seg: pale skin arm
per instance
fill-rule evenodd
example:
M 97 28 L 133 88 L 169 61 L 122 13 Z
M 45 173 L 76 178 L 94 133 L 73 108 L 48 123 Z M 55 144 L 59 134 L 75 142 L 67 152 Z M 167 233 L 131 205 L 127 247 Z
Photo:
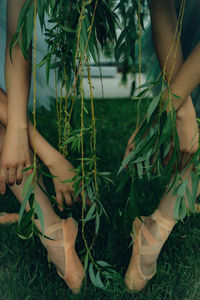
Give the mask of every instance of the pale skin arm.
M 73 188 L 72 186 L 73 182 L 63 183 L 61 181 L 72 179 L 75 174 L 73 165 L 67 160 L 54 148 L 43 138 L 36 129 L 36 137 L 35 142 L 36 151 L 38 156 L 44 163 L 48 168 L 51 174 L 58 177 L 53 179 L 56 195 L 56 201 L 61 205 L 63 204 L 63 198 L 69 206 L 72 204 L 72 200 Z M 0 89 L 0 122 L 6 129 L 7 125 L 7 115 L 8 111 L 7 106 L 8 106 L 6 94 Z M 30 145 L 34 150 L 34 138 L 33 127 L 32 123 L 28 120 L 28 133 Z M 58 207 L 62 210 L 62 206 Z
M 169 75 L 172 69 L 172 64 L 175 64 L 171 76 L 171 80 L 169 83 L 171 89 L 173 93 L 179 95 L 182 99 L 172 99 L 174 105 L 177 112 L 177 129 L 179 134 L 180 146 L 181 152 L 194 153 L 198 147 L 198 135 L 197 131 L 198 127 L 196 121 L 196 116 L 192 101 L 190 94 L 200 81 L 200 60 L 199 56 L 200 46 L 200 42 L 196 47 L 185 62 L 185 64 L 183 61 L 181 45 L 179 44 L 175 58 L 173 58 L 175 53 L 175 45 L 172 49 L 171 53 L 167 62 L 165 71 L 166 73 L 166 80 L 169 81 Z M 152 0 L 150 5 L 151 11 L 152 32 L 154 44 L 161 68 L 164 69 L 165 62 L 171 47 L 177 22 L 177 18 L 174 4 L 174 0 Z M 128 154 L 132 149 L 133 145 L 131 143 L 133 138 L 130 138 L 126 152 Z M 191 147 L 191 141 L 194 134 L 193 144 Z M 174 44 L 176 45 L 177 37 Z
M 200 74 L 199 70 L 200 62 L 199 56 L 200 46 L 199 42 L 184 64 L 182 53 L 181 45 L 179 42 L 176 55 L 175 54 L 175 46 L 173 47 L 166 66 L 166 79 L 168 82 L 173 93 L 179 95 L 182 99 L 180 100 L 172 99 L 174 105 L 177 112 L 177 131 L 179 136 L 180 148 L 182 156 L 187 156 L 188 153 L 195 153 L 198 147 L 198 141 L 199 137 L 198 130 L 198 126 L 196 120 L 196 115 L 190 94 L 200 81 Z M 174 0 L 153 0 L 151 3 L 151 11 L 152 33 L 154 44 L 162 70 L 164 68 L 165 62 L 171 47 L 177 23 L 177 19 Z M 169 77 L 167 76 L 171 73 L 171 80 L 169 83 Z M 175 39 L 174 45 L 176 45 L 177 37 Z M 175 67 L 172 69 L 172 64 Z M 182 159 L 184 162 L 184 157 Z
M 30 86 L 31 67 L 30 62 L 25 60 L 18 44 L 13 49 L 13 64 L 10 59 L 9 48 L 11 39 L 16 31 L 18 18 L 21 9 L 25 1 L 23 0 L 8 0 L 7 5 L 7 35 L 5 59 L 5 77 L 8 100 L 8 123 L 5 137 L 2 150 L 2 156 L 0 166 L 0 191 L 3 195 L 6 190 L 6 183 L 12 185 L 16 182 L 19 185 L 22 181 L 23 173 L 21 172 L 24 167 L 29 167 L 31 163 L 28 139 L 27 130 L 27 104 Z M 30 175 L 31 170 L 27 171 Z
M 176 35 L 172 50 L 171 47 L 173 41 L 177 23 L 177 19 L 174 0 L 152 0 L 150 6 L 152 30 L 152 36 L 154 45 L 161 68 L 162 69 L 166 66 L 165 73 L 165 78 L 169 85 L 173 93 L 180 96 L 181 100 L 174 98 L 172 100 L 177 113 L 176 114 L 177 119 L 176 120 L 177 130 L 179 137 L 180 149 L 183 163 L 186 159 L 188 153 L 192 154 L 196 152 L 198 148 L 198 142 L 199 138 L 198 127 L 196 120 L 196 115 L 190 94 L 200 82 L 200 60 L 199 56 L 200 46 L 199 42 L 196 47 L 184 63 L 183 59 L 181 43 L 178 44 L 177 52 L 175 53 L 176 44 L 178 39 L 177 35 Z M 165 63 L 168 56 L 167 65 Z

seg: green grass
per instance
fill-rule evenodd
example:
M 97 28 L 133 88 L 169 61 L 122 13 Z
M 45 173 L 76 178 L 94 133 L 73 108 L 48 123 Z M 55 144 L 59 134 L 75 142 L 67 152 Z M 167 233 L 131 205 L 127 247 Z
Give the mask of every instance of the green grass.
M 125 289 L 113 286 L 111 290 L 106 292 L 97 289 L 91 284 L 89 278 L 81 296 L 73 296 L 69 290 L 58 276 L 53 265 L 49 268 L 46 258 L 46 252 L 37 238 L 26 241 L 21 240 L 16 234 L 17 226 L 0 226 L 0 300 L 34 300 L 89 299 L 93 300 L 108 299 L 118 299 L 177 300 L 200 300 L 200 216 L 195 215 L 176 226 L 165 245 L 159 258 L 157 274 L 142 292 L 131 294 L 126 293 Z M 95 100 L 95 107 L 98 133 L 97 142 L 97 154 L 100 159 L 98 166 L 99 170 L 110 171 L 115 185 L 101 188 L 101 200 L 109 214 L 109 220 L 102 218 L 99 237 L 96 242 L 94 252 L 96 259 L 104 260 L 112 264 L 117 271 L 123 276 L 128 265 L 131 253 L 129 231 L 132 220 L 129 215 L 128 223 L 120 216 L 124 214 L 128 192 L 128 185 L 121 194 L 116 193 L 118 182 L 116 175 L 123 157 L 127 141 L 135 126 L 136 108 L 129 99 L 114 99 L 112 100 Z M 147 214 L 154 209 L 162 194 L 163 179 L 156 179 L 150 184 L 146 181 L 140 182 L 138 186 L 138 195 L 141 199 L 141 213 Z M 57 141 L 57 133 L 55 119 L 55 109 L 50 113 L 41 108 L 37 113 L 39 129 L 48 140 L 56 147 Z M 13 195 L 9 191 L 5 197 L 0 198 L 0 211 L 14 212 L 19 210 L 19 206 Z M 73 117 L 74 124 L 78 127 L 77 121 L 80 114 L 78 103 Z M 79 216 L 80 205 L 76 205 L 72 212 L 75 217 Z M 77 243 L 79 251 L 83 246 L 80 235 Z M 76 166 L 77 162 L 72 154 L 71 159 Z M 47 181 L 48 189 L 52 188 L 51 183 Z

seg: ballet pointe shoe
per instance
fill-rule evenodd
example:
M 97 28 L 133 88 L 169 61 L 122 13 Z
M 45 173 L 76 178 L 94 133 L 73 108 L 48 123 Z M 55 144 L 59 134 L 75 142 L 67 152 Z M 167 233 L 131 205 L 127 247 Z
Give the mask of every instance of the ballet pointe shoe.
M 160 233 L 161 241 L 157 241 L 149 230 L 145 224 L 145 217 L 141 217 L 142 221 L 138 218 L 136 218 L 133 224 L 133 230 L 134 234 L 133 239 L 133 246 L 131 259 L 125 276 L 125 283 L 127 287 L 128 291 L 141 291 L 145 287 L 147 283 L 156 273 L 156 262 L 155 264 L 155 268 L 149 276 L 145 276 L 142 272 L 140 262 L 140 255 L 159 255 L 161 249 L 169 234 L 175 225 L 176 221 L 170 218 L 158 209 L 151 215 L 152 220 L 154 220 L 157 224 L 158 229 Z M 141 235 L 143 235 L 148 244 L 146 245 L 142 245 Z
M 1 212 L 0 215 L 0 224 L 4 225 L 8 224 L 12 224 L 18 222 L 19 216 L 18 214 L 14 213 L 9 213 Z
M 50 238 L 53 233 L 58 230 L 62 230 L 63 236 L 63 240 L 50 240 L 46 238 L 42 238 L 42 241 L 45 247 L 47 247 L 47 252 L 49 247 L 63 247 L 64 251 L 65 263 L 64 274 L 61 274 L 57 268 L 58 275 L 64 280 L 67 285 L 72 291 L 74 294 L 78 294 L 80 291 L 85 274 L 83 267 L 77 255 L 75 248 L 75 244 L 78 231 L 78 226 L 76 221 L 71 217 L 61 222 L 51 226 L 44 232 L 44 235 Z M 49 259 L 54 263 L 53 259 Z

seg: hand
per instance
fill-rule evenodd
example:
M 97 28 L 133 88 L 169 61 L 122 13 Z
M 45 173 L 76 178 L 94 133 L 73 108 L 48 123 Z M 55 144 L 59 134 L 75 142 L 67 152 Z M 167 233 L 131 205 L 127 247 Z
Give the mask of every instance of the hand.
M 56 200 L 59 205 L 59 208 L 61 212 L 63 209 L 63 198 L 68 205 L 72 205 L 73 204 L 72 200 L 73 192 L 73 181 L 63 183 L 63 181 L 70 180 L 72 180 L 76 173 L 75 173 L 73 165 L 60 154 L 60 153 L 56 152 L 54 156 L 55 159 L 49 164 L 48 165 L 49 170 L 52 175 L 57 176 L 52 178 L 53 180 L 55 190 L 56 194 Z
M 23 174 L 22 170 L 31 166 L 31 163 L 27 131 L 26 129 L 20 129 L 17 127 L 8 127 L 6 131 L 4 142 L 3 141 L 2 156 L 0 166 L 0 193 L 5 195 L 6 189 L 6 183 L 12 186 L 16 183 L 20 185 L 23 179 Z M 29 169 L 28 174 L 30 175 L 32 171 Z

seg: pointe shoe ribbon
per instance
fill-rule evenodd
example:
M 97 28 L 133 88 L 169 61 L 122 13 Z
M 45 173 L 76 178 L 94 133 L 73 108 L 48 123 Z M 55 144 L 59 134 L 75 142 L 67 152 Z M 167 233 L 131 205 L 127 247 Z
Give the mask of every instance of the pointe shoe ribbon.
M 44 242 L 45 247 L 64 247 L 65 265 L 65 269 L 64 274 L 61 274 L 57 268 L 57 271 L 60 277 L 64 280 L 67 285 L 72 291 L 75 294 L 79 293 L 82 285 L 83 280 L 85 275 L 83 267 L 77 255 L 75 248 L 75 244 L 78 231 L 78 227 L 77 222 L 71 217 L 59 223 L 51 226 L 44 232 L 44 235 L 51 238 L 51 236 L 54 232 L 58 230 L 62 230 L 63 234 L 63 240 L 57 240 L 43 239 L 43 244 Z
M 133 241 L 133 246 L 131 259 L 125 276 L 125 282 L 127 287 L 129 291 L 139 291 L 143 289 L 147 283 L 156 273 L 156 263 L 154 269 L 149 276 L 145 276 L 142 272 L 140 264 L 140 256 L 143 255 L 155 255 L 155 254 L 159 255 L 161 249 L 164 243 L 169 235 L 169 233 L 173 228 L 176 222 L 168 217 L 164 214 L 158 209 L 150 216 L 157 224 L 159 232 L 160 232 L 161 240 L 160 242 L 156 240 L 145 224 L 145 217 L 141 217 L 142 221 L 138 218 L 136 218 L 133 224 L 133 230 L 134 234 Z M 150 245 L 142 245 L 141 234 L 145 238 L 146 242 Z

